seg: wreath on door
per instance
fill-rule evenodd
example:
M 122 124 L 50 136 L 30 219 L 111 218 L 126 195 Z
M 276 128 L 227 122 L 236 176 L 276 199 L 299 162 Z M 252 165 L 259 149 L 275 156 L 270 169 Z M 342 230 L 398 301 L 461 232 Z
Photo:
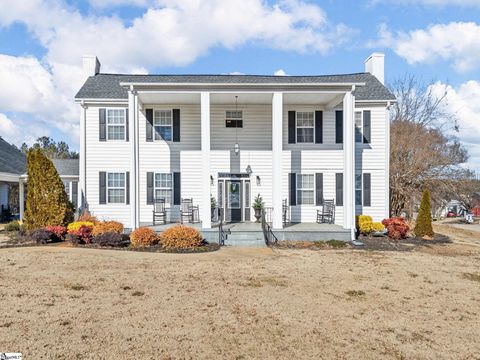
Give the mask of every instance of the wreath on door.
M 237 190 L 238 184 L 236 183 L 230 183 L 230 192 L 236 192 Z

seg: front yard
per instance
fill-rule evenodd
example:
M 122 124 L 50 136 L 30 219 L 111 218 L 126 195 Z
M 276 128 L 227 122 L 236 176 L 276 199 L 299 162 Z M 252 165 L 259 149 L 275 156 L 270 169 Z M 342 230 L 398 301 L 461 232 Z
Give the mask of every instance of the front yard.
M 107 358 L 178 359 L 182 358 L 271 359 L 288 358 L 381 359 L 478 359 L 480 324 L 480 245 L 448 244 L 422 248 L 409 252 L 377 252 L 353 250 L 244 249 L 228 248 L 205 254 L 166 254 L 55 247 L 0 249 L 0 331 L 0 351 L 23 352 L 24 358 L 87 359 Z

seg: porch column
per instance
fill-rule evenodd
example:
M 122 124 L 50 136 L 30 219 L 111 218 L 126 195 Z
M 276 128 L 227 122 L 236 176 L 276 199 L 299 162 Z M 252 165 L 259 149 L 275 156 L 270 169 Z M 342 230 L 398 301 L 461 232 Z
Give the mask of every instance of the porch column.
M 282 143 L 283 104 L 283 92 L 274 92 L 272 99 L 272 203 L 273 207 L 272 220 L 272 225 L 273 229 L 280 229 L 283 227 L 282 214 Z
M 130 169 L 129 182 L 130 190 L 129 188 L 130 206 L 130 221 L 132 230 L 133 230 L 139 227 L 137 203 L 137 155 L 136 132 L 136 119 L 138 100 L 136 91 L 131 87 L 128 93 L 128 124 L 130 148 Z
M 202 228 L 207 229 L 211 228 L 211 205 L 210 182 L 210 92 L 201 92 L 201 161 L 202 163 L 201 180 L 202 191 L 200 209 L 200 219 L 202 223 Z
M 79 162 L 80 166 L 79 173 L 79 182 L 80 208 L 82 211 L 86 208 L 88 208 L 86 197 L 86 128 L 86 113 L 88 106 L 82 101 L 81 105 L 80 128 L 80 147 Z
M 354 127 L 354 107 L 355 99 L 352 92 L 347 92 L 344 97 L 343 102 L 344 126 L 343 142 L 344 156 L 344 204 L 343 208 L 344 212 L 344 229 L 351 229 L 352 241 L 354 237 L 355 221 L 355 204 L 354 197 L 355 175 L 355 150 Z
M 19 216 L 21 221 L 23 221 L 24 213 L 24 207 L 25 201 L 24 203 L 25 195 L 25 184 L 23 180 L 21 178 L 19 181 Z

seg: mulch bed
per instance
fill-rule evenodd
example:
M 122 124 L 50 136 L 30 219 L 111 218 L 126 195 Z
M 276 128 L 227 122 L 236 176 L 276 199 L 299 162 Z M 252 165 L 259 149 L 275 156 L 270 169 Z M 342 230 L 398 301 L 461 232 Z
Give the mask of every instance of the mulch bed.
M 202 246 L 184 249 L 182 248 L 173 248 L 167 249 L 157 245 L 147 247 L 139 248 L 135 248 L 128 246 L 123 247 L 101 246 L 94 244 L 76 245 L 72 245 L 73 247 L 84 248 L 96 249 L 109 250 L 132 251 L 142 252 L 165 253 L 178 253 L 182 254 L 195 253 L 203 253 L 216 251 L 220 249 L 220 245 L 213 243 L 206 243 Z

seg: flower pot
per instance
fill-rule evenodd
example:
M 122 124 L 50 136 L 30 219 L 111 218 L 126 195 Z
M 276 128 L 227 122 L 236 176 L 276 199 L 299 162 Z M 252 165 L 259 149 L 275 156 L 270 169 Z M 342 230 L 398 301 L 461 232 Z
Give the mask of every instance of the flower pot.
M 260 222 L 261 214 L 261 210 L 263 209 L 259 208 L 254 208 L 254 215 L 256 219 L 256 223 L 259 223 Z

